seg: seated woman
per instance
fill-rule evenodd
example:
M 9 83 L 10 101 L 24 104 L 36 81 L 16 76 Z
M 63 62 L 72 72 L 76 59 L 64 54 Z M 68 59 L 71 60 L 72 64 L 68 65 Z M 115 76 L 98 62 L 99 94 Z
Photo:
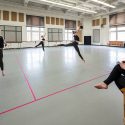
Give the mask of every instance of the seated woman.
M 100 89 L 107 89 L 109 84 L 114 81 L 118 88 L 122 91 L 123 88 L 125 88 L 125 61 L 121 61 L 123 62 L 119 62 L 113 69 L 107 79 L 102 82 L 103 83 L 98 83 L 96 86 L 95 84 L 95 88 Z

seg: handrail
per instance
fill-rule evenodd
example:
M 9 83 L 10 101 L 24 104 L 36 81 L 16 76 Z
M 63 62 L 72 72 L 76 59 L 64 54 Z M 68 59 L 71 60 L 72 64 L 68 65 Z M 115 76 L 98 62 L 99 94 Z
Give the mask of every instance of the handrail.
M 30 42 L 35 42 L 33 43 L 38 42 L 40 42 L 40 40 L 36 40 L 38 41 L 6 41 L 6 43 L 21 43 L 25 42 L 29 43 Z M 45 40 L 45 42 L 60 42 L 67 41 L 71 41 L 69 40 L 64 40 L 58 41 L 60 40 L 52 41 Z

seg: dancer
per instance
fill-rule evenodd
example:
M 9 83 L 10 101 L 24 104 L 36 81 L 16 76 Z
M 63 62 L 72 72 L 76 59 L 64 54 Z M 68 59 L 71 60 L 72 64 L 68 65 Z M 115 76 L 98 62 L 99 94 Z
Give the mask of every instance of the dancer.
M 117 86 L 120 90 L 121 92 L 123 88 L 124 90 L 125 86 L 125 61 L 121 61 L 123 62 L 119 62 L 113 69 L 107 79 L 103 81 L 103 82 L 96 85 L 95 84 L 95 88 L 100 89 L 108 89 L 108 85 L 112 82 L 114 81 Z
M 70 42 L 72 43 L 66 44 L 60 44 L 56 46 L 63 46 L 67 47 L 68 46 L 74 46 L 74 47 L 81 59 L 85 62 L 85 61 L 81 54 L 78 46 L 79 38 L 76 31 L 73 31 L 74 36 L 73 34 L 74 40 Z
M 41 40 L 39 44 L 34 47 L 39 47 L 37 46 L 42 45 L 43 51 L 45 51 L 44 48 L 44 43 L 45 39 L 44 36 L 41 36 Z
M 7 44 L 3 41 L 5 40 L 3 38 L 0 34 L 0 67 L 2 72 L 2 76 L 4 76 L 5 75 L 4 70 L 3 57 L 3 53 L 4 43 L 6 47 Z

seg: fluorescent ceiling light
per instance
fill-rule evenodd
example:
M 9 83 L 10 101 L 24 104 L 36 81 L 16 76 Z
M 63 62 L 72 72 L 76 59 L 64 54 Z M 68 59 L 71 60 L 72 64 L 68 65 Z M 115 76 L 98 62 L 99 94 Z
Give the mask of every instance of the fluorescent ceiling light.
M 106 6 L 113 8 L 115 8 L 115 6 L 111 5 L 101 1 L 97 0 L 90 0 L 92 1 Z
M 68 5 L 64 4 L 51 1 L 47 0 L 41 0 L 39 1 L 46 2 L 52 4 L 61 6 L 69 8 L 73 10 L 73 9 L 76 10 L 80 11 L 81 12 L 85 11 L 91 13 L 98 13 L 95 11 L 90 10 L 77 7 L 75 7 Z

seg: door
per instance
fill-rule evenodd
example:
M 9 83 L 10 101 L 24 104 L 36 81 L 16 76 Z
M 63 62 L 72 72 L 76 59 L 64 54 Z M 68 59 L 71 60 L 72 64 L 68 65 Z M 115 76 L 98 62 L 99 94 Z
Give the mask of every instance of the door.
M 93 43 L 95 44 L 99 44 L 100 42 L 100 29 L 93 29 Z

